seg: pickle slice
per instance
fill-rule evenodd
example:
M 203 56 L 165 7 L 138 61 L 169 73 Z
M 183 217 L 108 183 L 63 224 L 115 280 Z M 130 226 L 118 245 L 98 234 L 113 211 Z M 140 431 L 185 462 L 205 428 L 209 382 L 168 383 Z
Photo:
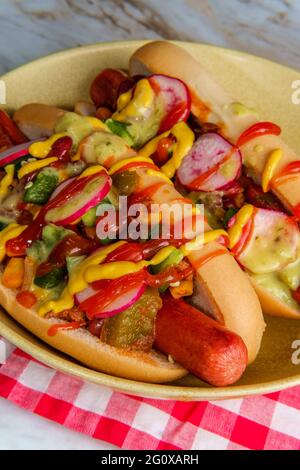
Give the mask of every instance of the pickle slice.
M 101 333 L 101 340 L 115 347 L 125 349 L 149 351 L 153 345 L 155 329 L 155 319 L 157 311 L 161 308 L 162 303 L 158 291 L 152 288 L 147 288 L 145 292 L 139 300 L 134 305 L 120 313 L 104 321 Z

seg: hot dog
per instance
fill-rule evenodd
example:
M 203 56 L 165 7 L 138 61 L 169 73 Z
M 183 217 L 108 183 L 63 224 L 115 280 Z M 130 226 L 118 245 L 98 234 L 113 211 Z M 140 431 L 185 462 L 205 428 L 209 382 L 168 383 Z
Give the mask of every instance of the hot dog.
M 0 299 L 3 306 L 21 323 L 44 340 L 93 368 L 120 376 L 153 382 L 171 381 L 187 373 L 186 367 L 202 379 L 214 385 L 230 384 L 239 379 L 247 364 L 253 361 L 258 353 L 265 325 L 259 303 L 250 282 L 226 247 L 227 234 L 222 230 L 212 230 L 208 222 L 204 223 L 204 241 L 187 242 L 187 232 L 180 240 L 151 242 L 135 244 L 131 241 L 112 243 L 95 251 L 100 244 L 95 234 L 96 212 L 91 211 L 108 196 L 110 204 L 118 191 L 128 194 L 130 202 L 160 203 L 185 205 L 186 201 L 170 180 L 181 161 L 192 148 L 195 135 L 185 122 L 189 116 L 191 101 L 187 87 L 182 81 L 157 74 L 148 79 L 129 80 L 132 87 L 118 95 L 113 89 L 111 98 L 106 88 L 103 97 L 95 87 L 102 83 L 101 73 L 91 90 L 94 101 L 101 96 L 108 100 L 97 104 L 111 106 L 112 116 L 104 123 L 93 117 L 86 117 L 44 105 L 30 104 L 15 112 L 14 119 L 29 137 L 51 136 L 46 140 L 29 145 L 29 154 L 37 160 L 22 163 L 17 175 L 19 180 L 26 179 L 23 201 L 41 206 L 30 227 L 10 224 L 0 237 L 0 253 L 4 261 Z M 166 306 L 158 313 L 161 300 L 158 288 L 169 289 L 172 294 L 164 297 L 178 303 L 179 310 L 191 311 L 191 324 L 187 325 L 184 340 L 198 358 L 203 367 L 189 361 L 180 349 L 173 348 L 160 328 L 155 331 Z M 176 145 L 170 160 L 166 159 L 161 172 L 151 159 L 152 138 L 159 139 L 161 135 Z M 30 283 L 27 274 L 35 248 L 42 251 L 54 241 L 55 245 L 47 258 L 36 261 L 38 266 Z M 65 289 L 50 300 L 43 301 L 44 294 L 31 284 L 49 289 L 60 283 Z M 170 363 L 150 350 L 155 339 L 159 349 L 178 358 L 180 365 Z M 235 149 L 236 175 L 240 166 L 239 152 Z M 183 296 L 190 296 L 191 307 L 179 299 Z M 11 302 L 15 297 L 21 306 L 13 310 Z M 80 258 L 72 269 L 74 252 Z M 225 271 L 232 284 L 223 282 Z M 230 145 L 223 141 L 225 155 Z M 158 265 L 163 272 L 151 272 Z M 43 177 L 47 183 L 41 186 L 39 179 Z M 211 333 L 211 342 L 205 338 L 207 332 Z M 203 217 L 195 212 L 193 220 Z M 201 311 L 217 320 L 207 319 Z M 47 240 L 49 229 L 54 236 Z M 123 357 L 117 365 L 117 354 Z M 182 220 L 173 220 L 173 227 Z M 170 261 L 175 254 L 179 261 Z M 63 156 L 57 151 L 58 147 L 63 150 Z M 95 350 L 102 352 L 95 358 Z M 199 337 L 195 343 L 195 330 Z M 226 362 L 226 353 L 231 360 Z
M 248 349 L 249 363 L 254 360 L 259 350 L 262 336 L 265 327 L 259 303 L 246 277 L 230 254 L 224 250 L 223 256 L 214 258 L 213 256 L 202 266 L 196 269 L 197 275 L 195 280 L 197 292 L 202 294 L 195 296 L 195 304 L 243 338 Z M 116 135 L 106 133 L 108 129 L 99 129 L 85 138 L 78 147 L 82 159 L 86 160 L 89 164 L 96 163 L 103 165 L 108 169 L 130 158 L 134 158 L 139 155 Z M 152 195 L 153 203 L 170 203 L 181 196 L 174 186 L 163 182 L 158 175 L 154 174 L 149 177 L 148 170 L 143 168 L 137 168 L 136 172 L 139 179 L 139 189 L 142 191 L 160 182 L 158 189 Z M 118 146 L 119 151 L 112 156 L 101 155 L 94 152 L 95 147 L 106 139 L 113 141 L 115 147 Z M 212 252 L 218 250 L 217 242 L 211 242 L 201 249 L 190 254 L 191 263 L 196 266 L 198 261 L 208 250 Z M 218 279 L 224 265 L 228 271 L 228 276 L 234 281 L 234 287 Z M 206 223 L 205 230 L 210 231 L 210 227 Z M 57 122 L 60 127 L 61 118 Z
M 241 338 L 228 330 L 218 322 L 209 318 L 198 310 L 182 300 L 176 301 L 169 295 L 165 295 L 163 299 L 163 305 L 157 316 L 155 342 L 158 349 L 171 356 L 198 377 L 216 386 L 228 385 L 237 381 L 245 370 L 248 362 L 247 349 Z
M 300 171 L 299 156 L 279 137 L 281 130 L 275 123 L 261 122 L 254 111 L 235 101 L 194 58 L 182 48 L 170 43 L 158 41 L 145 45 L 134 53 L 130 61 L 130 71 L 132 75 L 139 74 L 147 75 L 159 72 L 181 79 L 188 85 L 192 98 L 192 112 L 203 126 L 208 123 L 215 123 L 219 130 L 200 136 L 178 170 L 177 177 L 186 189 L 209 194 L 216 192 L 232 205 L 234 189 L 241 200 L 242 197 L 254 207 L 256 215 L 255 220 L 260 216 L 261 223 L 267 225 L 270 218 L 267 212 L 261 212 L 262 208 L 269 208 L 279 212 L 271 217 L 280 223 L 283 212 L 299 221 L 300 198 L 299 193 Z M 300 286 L 299 270 L 300 254 L 299 242 L 293 241 L 294 253 L 280 267 L 258 273 L 255 267 L 249 268 L 248 264 L 243 265 L 243 254 L 238 254 L 237 259 L 248 273 L 260 299 L 265 312 L 274 315 L 295 318 L 300 318 L 300 306 L 298 301 Z M 266 256 L 272 256 L 276 265 L 276 255 L 273 249 L 276 237 L 275 222 L 272 230 L 264 235 Z M 234 222 L 242 216 L 238 214 L 230 223 L 236 227 L 229 230 L 233 236 L 231 246 L 236 254 L 238 241 L 236 234 L 239 226 Z M 253 239 L 249 234 L 242 248 L 249 251 L 249 246 L 253 246 L 252 255 L 255 258 Z M 239 234 L 245 238 L 245 230 L 255 218 L 249 215 L 248 226 L 245 222 Z M 243 165 L 237 174 L 237 151 L 241 155 Z M 226 143 L 232 147 L 232 156 L 225 152 Z M 299 238 L 299 229 L 294 225 L 294 235 Z M 247 180 L 239 179 L 240 172 L 247 176 Z M 289 252 L 288 238 L 285 247 Z

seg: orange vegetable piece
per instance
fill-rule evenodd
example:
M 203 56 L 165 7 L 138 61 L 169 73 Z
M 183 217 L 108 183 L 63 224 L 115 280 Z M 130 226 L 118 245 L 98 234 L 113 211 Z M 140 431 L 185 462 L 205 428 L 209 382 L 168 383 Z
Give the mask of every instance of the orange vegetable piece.
M 2 278 L 2 284 L 6 287 L 14 289 L 17 289 L 21 287 L 23 282 L 24 276 L 24 259 L 16 257 L 17 258 L 11 258 L 5 268 Z

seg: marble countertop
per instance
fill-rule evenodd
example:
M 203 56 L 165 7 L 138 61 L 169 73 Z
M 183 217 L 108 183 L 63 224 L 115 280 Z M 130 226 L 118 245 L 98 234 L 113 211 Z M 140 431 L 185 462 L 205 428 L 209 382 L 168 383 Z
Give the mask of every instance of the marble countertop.
M 30 60 L 55 51 L 90 43 L 110 40 L 160 38 L 205 42 L 250 52 L 300 69 L 300 1 L 294 0 L 200 0 L 126 0 L 0 0 L 0 74 Z
M 119 0 L 0 0 L 0 74 L 38 57 L 63 49 L 101 41 L 128 39 L 161 38 L 204 42 L 249 52 L 300 69 L 300 1 L 294 0 L 218 0 Z M 112 446 L 71 431 L 19 408 L 0 398 L 0 449 L 112 449 Z

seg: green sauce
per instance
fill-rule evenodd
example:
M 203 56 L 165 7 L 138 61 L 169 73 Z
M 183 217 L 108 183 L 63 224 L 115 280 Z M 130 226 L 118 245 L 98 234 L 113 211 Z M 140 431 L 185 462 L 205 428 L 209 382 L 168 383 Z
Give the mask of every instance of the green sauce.
M 282 281 L 292 290 L 297 290 L 300 285 L 300 256 L 295 262 L 291 263 L 285 268 L 279 272 L 279 276 Z
M 87 120 L 85 117 L 72 112 L 68 112 L 61 118 L 59 120 L 56 125 L 55 130 L 56 133 L 61 133 L 65 132 L 72 138 L 73 142 L 73 151 L 78 147 L 79 143 L 93 131 L 93 127 Z
M 275 273 L 270 273 L 266 274 L 255 274 L 257 275 L 250 274 L 250 276 L 258 285 L 262 287 L 267 291 L 273 296 L 278 299 L 285 304 L 294 309 L 300 311 L 300 306 L 293 298 L 290 290 L 288 286 L 283 282 L 279 278 Z
M 103 165 L 103 164 L 107 158 L 112 157 L 117 160 L 122 156 L 123 158 L 133 156 L 135 155 L 135 152 L 129 148 L 127 143 L 120 137 L 114 134 L 103 131 L 97 131 L 92 134 L 87 140 L 84 146 L 84 160 L 89 164 L 93 164 L 97 163 Z

